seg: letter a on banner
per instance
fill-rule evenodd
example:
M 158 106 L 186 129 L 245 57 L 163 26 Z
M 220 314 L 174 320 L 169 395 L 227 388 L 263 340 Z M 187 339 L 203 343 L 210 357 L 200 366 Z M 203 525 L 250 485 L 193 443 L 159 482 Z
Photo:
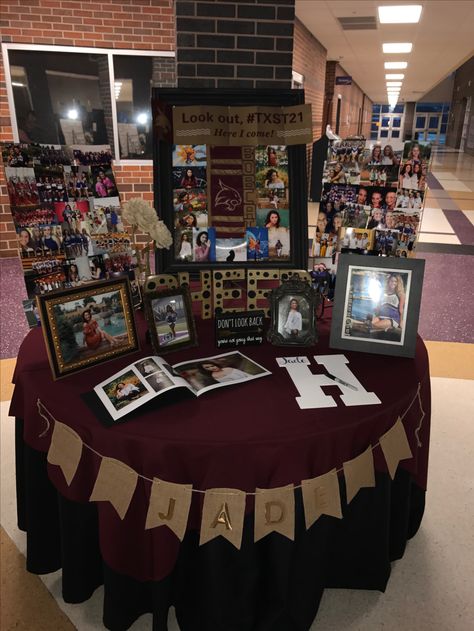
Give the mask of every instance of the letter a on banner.
M 202 515 L 200 538 L 200 546 L 221 535 L 240 550 L 242 538 L 246 496 L 245 492 L 237 489 L 219 488 L 206 490 L 205 494 Z
M 401 460 L 412 458 L 413 456 L 408 442 L 403 424 L 399 417 L 394 426 L 382 436 L 380 437 L 379 441 L 385 457 L 390 476 L 394 479 L 398 465 Z
M 145 529 L 150 529 L 161 526 L 166 526 L 172 530 L 179 540 L 183 540 L 187 525 L 192 496 L 192 485 L 182 485 L 167 482 L 154 478 L 151 490 L 149 507 L 146 520 Z
M 61 469 L 68 485 L 70 485 L 75 474 L 81 458 L 83 445 L 82 439 L 76 432 L 66 425 L 58 421 L 55 421 L 53 433 L 51 442 L 47 457 L 47 461 L 51 464 L 58 465 Z
M 109 501 L 114 507 L 121 519 L 123 520 L 128 509 L 136 487 L 138 479 L 138 474 L 132 469 L 119 460 L 106 457 L 102 457 L 102 459 L 96 482 L 89 501 Z
M 255 543 L 272 532 L 277 532 L 294 541 L 295 508 L 294 501 L 294 488 L 292 484 L 286 486 L 273 489 L 256 489 L 255 504 L 255 516 L 254 537 Z
M 323 475 L 310 479 L 302 481 L 302 489 L 305 517 L 306 529 L 309 529 L 316 520 L 323 514 L 335 517 L 341 519 L 342 515 L 338 476 L 335 468 L 333 470 Z

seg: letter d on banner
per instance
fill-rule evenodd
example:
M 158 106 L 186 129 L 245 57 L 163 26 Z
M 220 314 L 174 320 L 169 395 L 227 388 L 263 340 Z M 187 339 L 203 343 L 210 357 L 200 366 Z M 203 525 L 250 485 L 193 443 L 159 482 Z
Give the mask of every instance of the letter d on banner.
M 271 532 L 277 532 L 294 541 L 294 527 L 295 522 L 294 505 L 294 489 L 293 485 L 286 485 L 288 486 L 271 489 L 256 489 L 255 504 L 255 514 L 254 537 L 255 543 Z

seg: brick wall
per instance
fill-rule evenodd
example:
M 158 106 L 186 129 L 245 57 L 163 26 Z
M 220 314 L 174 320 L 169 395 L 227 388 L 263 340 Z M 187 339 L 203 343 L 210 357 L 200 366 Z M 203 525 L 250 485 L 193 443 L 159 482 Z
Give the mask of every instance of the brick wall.
M 175 49 L 175 37 L 173 0 L 106 0 L 98 4 L 95 0 L 2 0 L 0 12 L 1 16 L 0 27 L 3 42 L 58 45 L 169 51 Z M 118 186 L 123 200 L 139 195 L 152 201 L 152 167 L 124 166 L 115 168 Z M 0 257 L 17 256 L 16 237 L 12 221 L 3 171 L 0 167 Z M 3 60 L 0 60 L 0 141 L 13 141 L 13 136 L 10 122 L 4 74 Z M 169 85 L 174 79 L 170 60 L 170 67 L 158 80 Z
M 323 109 L 325 89 L 326 59 L 327 51 L 320 43 L 299 20 L 295 18 L 293 60 L 293 70 L 304 76 L 305 101 L 311 104 L 312 110 L 313 141 L 318 139 L 322 133 Z M 312 154 L 312 145 L 307 145 L 307 178 L 309 183 L 310 179 Z
M 326 67 L 326 59 L 327 51 L 302 23 L 296 18 L 294 33 L 293 70 L 303 75 L 304 79 L 305 100 L 312 105 L 313 140 L 317 140 L 321 135 L 322 131 L 323 109 Z
M 336 61 L 327 61 L 326 87 L 325 104 L 327 108 L 327 119 L 331 125 L 333 131 L 336 131 L 336 119 L 338 95 L 341 95 L 341 104 L 340 125 L 338 133 L 343 138 L 348 136 L 361 134 L 370 137 L 370 125 L 372 109 L 372 102 L 365 94 L 358 84 L 353 81 L 351 85 L 335 85 L 336 76 L 347 76 L 348 73 Z
M 257 3 L 251 0 L 213 2 L 176 0 L 177 58 L 178 87 L 238 88 L 291 88 L 294 10 L 294 0 L 261 0 Z

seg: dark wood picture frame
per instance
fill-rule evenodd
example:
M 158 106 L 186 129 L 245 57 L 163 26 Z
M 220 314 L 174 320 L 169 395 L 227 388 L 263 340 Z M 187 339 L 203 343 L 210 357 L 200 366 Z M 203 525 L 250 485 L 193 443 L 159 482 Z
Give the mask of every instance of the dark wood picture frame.
M 46 348 L 54 380 L 58 379 L 96 365 L 139 350 L 139 343 L 136 328 L 129 281 L 127 277 L 120 277 L 116 279 L 92 283 L 72 289 L 54 292 L 38 296 L 37 301 Z M 78 313 L 74 314 L 69 310 L 58 314 L 58 308 L 69 303 L 94 299 L 80 307 L 76 307 L 76 311 L 83 309 L 82 318 L 85 323 L 84 316 L 85 311 L 93 311 L 99 297 L 104 294 L 118 293 L 120 297 L 121 317 L 124 321 L 127 340 L 121 340 L 125 335 L 113 336 L 97 324 L 97 328 L 90 330 L 88 344 L 85 330 L 83 348 L 78 347 L 75 336 L 81 325 Z M 97 313 L 91 313 L 90 318 L 97 322 Z M 92 346 L 99 342 L 95 355 Z M 104 317 L 111 320 L 105 311 Z M 113 308 L 111 299 L 109 310 Z M 109 338 L 116 339 L 114 344 Z
M 317 343 L 318 337 L 316 318 L 316 312 L 319 296 L 315 290 L 307 283 L 298 279 L 292 278 L 270 292 L 271 314 L 271 324 L 268 334 L 268 341 L 277 346 L 311 346 Z M 298 304 L 298 311 L 301 315 L 301 330 L 296 333 L 292 332 L 286 328 L 288 321 L 288 313 L 294 299 Z M 301 311 L 301 300 L 306 302 L 302 313 Z
M 146 319 L 148 324 L 152 346 L 155 352 L 160 355 L 177 350 L 198 346 L 196 328 L 192 310 L 192 304 L 188 285 L 182 285 L 172 289 L 159 289 L 143 293 L 143 301 Z M 170 300 L 175 296 L 181 296 L 185 313 L 185 330 L 188 335 L 182 342 L 176 339 L 177 335 L 183 331 L 172 328 L 165 318 L 163 321 L 164 328 L 168 327 L 171 331 L 163 333 L 158 330 L 159 325 L 155 316 L 153 303 L 157 300 Z M 176 341 L 167 343 L 160 342 L 160 335 L 162 335 L 162 340 L 167 335 L 173 335 L 174 332 Z
M 166 116 L 172 126 L 172 106 L 206 105 L 223 106 L 249 106 L 253 105 L 272 106 L 288 106 L 304 104 L 304 90 L 257 89 L 249 90 L 224 89 L 155 88 L 152 91 L 152 103 L 153 119 L 154 203 L 160 217 L 173 232 L 174 222 L 172 175 L 172 129 L 165 139 L 157 131 L 157 122 L 160 117 Z M 290 260 L 277 263 L 279 268 L 304 269 L 307 264 L 306 249 L 307 210 L 306 144 L 288 146 L 289 205 L 290 209 Z M 211 267 L 257 267 L 262 269 L 275 267 L 275 260 L 256 263 L 252 261 L 231 263 L 221 262 L 192 263 L 175 261 L 174 248 L 167 250 L 159 250 L 156 255 L 157 268 L 163 273 L 176 273 L 180 271 L 198 272 Z
M 388 257 L 376 257 L 353 254 L 342 254 L 338 260 L 337 279 L 330 338 L 330 347 L 339 349 L 414 358 L 415 355 L 417 332 L 425 262 L 423 259 Z M 398 277 L 403 284 L 401 292 L 395 288 L 397 298 L 393 298 L 391 306 L 389 300 L 380 303 L 380 308 L 375 309 L 371 317 L 357 319 L 351 316 L 360 314 L 354 300 L 363 300 L 352 290 L 355 285 L 354 273 L 362 275 L 367 271 L 367 281 L 380 284 L 384 279 L 388 285 L 390 276 Z M 389 317 L 396 301 L 400 306 L 402 294 L 403 298 L 402 314 L 393 318 Z M 384 288 L 380 286 L 379 293 L 384 292 Z

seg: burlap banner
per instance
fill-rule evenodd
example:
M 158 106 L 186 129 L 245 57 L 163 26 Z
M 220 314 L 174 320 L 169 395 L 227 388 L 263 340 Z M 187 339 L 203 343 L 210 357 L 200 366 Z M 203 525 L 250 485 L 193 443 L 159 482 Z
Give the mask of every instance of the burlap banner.
M 282 107 L 258 106 L 243 107 L 221 106 L 203 106 L 173 107 L 173 139 L 175 144 L 206 144 L 222 146 L 231 145 L 236 146 L 255 145 L 290 145 L 307 144 L 312 142 L 312 121 L 310 104 L 303 104 L 294 106 Z
M 54 426 L 53 433 L 47 457 L 49 463 L 60 467 L 67 483 L 69 487 L 78 467 L 81 458 L 83 445 L 82 439 L 76 432 L 66 425 L 56 420 Z
M 350 503 L 361 488 L 375 487 L 373 449 L 380 446 L 384 455 L 390 476 L 394 478 L 399 462 L 413 457 L 402 420 L 417 399 L 422 416 L 415 433 L 419 432 L 424 415 L 418 389 L 417 394 L 406 410 L 374 446 L 370 445 L 360 456 L 343 463 L 342 469 L 334 469 L 320 476 L 302 481 L 300 486 L 289 485 L 271 489 L 257 489 L 249 495 L 255 495 L 254 536 L 255 543 L 274 531 L 294 541 L 295 534 L 295 488 L 302 488 L 306 528 L 310 527 L 323 515 L 342 519 L 342 512 L 338 473 L 343 472 L 346 486 L 346 503 Z M 113 505 L 120 518 L 124 519 L 136 489 L 138 478 L 149 479 L 133 470 L 121 461 L 101 455 L 90 446 L 83 442 L 76 432 L 66 425 L 56 420 L 38 399 L 38 411 L 47 423 L 46 433 L 54 420 L 54 428 L 47 459 L 50 464 L 59 465 L 69 486 L 78 468 L 83 448 L 88 449 L 102 459 L 90 501 L 108 501 Z M 238 489 L 216 488 L 205 491 L 201 521 L 200 546 L 221 535 L 239 550 L 241 546 L 247 493 Z M 145 529 L 167 526 L 182 541 L 186 531 L 192 496 L 195 492 L 204 493 L 191 485 L 171 483 L 153 477 Z
M 184 485 L 167 482 L 154 478 L 152 484 L 149 507 L 146 520 L 145 529 L 151 529 L 160 526 L 166 526 L 172 530 L 181 541 L 183 540 L 187 524 L 192 497 L 192 485 Z
M 109 501 L 114 507 L 121 519 L 124 518 L 134 494 L 138 479 L 138 474 L 132 469 L 120 461 L 112 458 L 102 457 L 102 460 L 95 484 L 89 501 Z
M 246 493 L 237 489 L 216 488 L 207 490 L 205 493 L 202 515 L 200 537 L 200 546 L 219 536 L 223 537 L 240 550 L 242 538 L 246 497 Z

